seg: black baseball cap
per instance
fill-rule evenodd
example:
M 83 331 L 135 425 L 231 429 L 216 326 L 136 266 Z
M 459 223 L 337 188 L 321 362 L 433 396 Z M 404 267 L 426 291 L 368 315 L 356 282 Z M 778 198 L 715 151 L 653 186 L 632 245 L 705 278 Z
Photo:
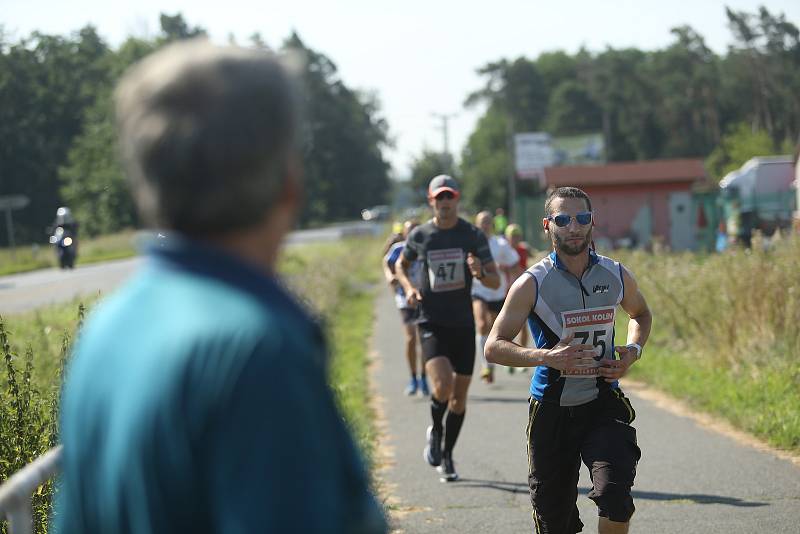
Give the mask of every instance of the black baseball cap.
M 447 191 L 453 193 L 456 198 L 460 197 L 460 191 L 457 182 L 450 176 L 442 174 L 431 179 L 428 189 L 428 194 L 430 198 L 435 198 L 440 192 Z

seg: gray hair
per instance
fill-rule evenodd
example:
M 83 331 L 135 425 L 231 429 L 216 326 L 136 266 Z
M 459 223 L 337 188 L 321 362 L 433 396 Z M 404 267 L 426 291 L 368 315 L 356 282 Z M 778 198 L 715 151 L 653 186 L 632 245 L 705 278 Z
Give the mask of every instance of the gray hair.
M 145 222 L 196 236 L 220 233 L 249 227 L 261 220 L 273 206 L 285 185 L 288 167 L 296 149 L 299 111 L 296 86 L 285 65 L 271 53 L 234 47 L 217 47 L 202 38 L 170 45 L 146 58 L 126 72 L 116 91 L 116 114 L 121 154 L 139 211 Z

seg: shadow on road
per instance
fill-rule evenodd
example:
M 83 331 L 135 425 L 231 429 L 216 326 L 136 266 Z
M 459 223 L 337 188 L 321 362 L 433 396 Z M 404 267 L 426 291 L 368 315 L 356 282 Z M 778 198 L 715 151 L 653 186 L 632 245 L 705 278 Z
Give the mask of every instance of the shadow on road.
M 528 493 L 528 487 L 527 483 L 518 483 L 502 481 L 481 480 L 477 479 L 462 478 L 453 486 L 462 487 L 469 487 L 493 489 L 510 493 Z
M 667 493 L 633 490 L 631 493 L 634 499 L 638 499 L 681 503 L 690 502 L 696 504 L 720 504 L 739 507 L 756 507 L 767 506 L 769 503 L 748 501 L 738 498 L 715 495 Z M 588 494 L 591 488 L 579 488 L 579 493 L 584 494 Z
M 720 504 L 739 507 L 756 507 L 767 506 L 769 503 L 748 501 L 738 498 L 715 495 L 666 493 L 634 490 L 631 495 L 636 499 L 681 503 L 688 502 L 699 504 Z M 528 493 L 528 483 L 516 483 L 512 482 L 462 478 L 452 487 L 473 488 L 487 488 L 514 494 L 523 493 Z M 578 487 L 579 493 L 585 495 L 589 494 L 590 488 Z

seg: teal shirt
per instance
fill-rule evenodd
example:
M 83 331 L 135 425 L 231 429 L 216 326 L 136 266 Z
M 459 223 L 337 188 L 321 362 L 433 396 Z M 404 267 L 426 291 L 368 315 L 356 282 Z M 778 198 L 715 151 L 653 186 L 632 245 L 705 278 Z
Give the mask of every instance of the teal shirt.
M 101 304 L 85 326 L 69 368 L 62 401 L 61 436 L 65 451 L 54 520 L 56 533 L 137 533 L 217 532 L 228 534 L 261 532 L 348 533 L 385 533 L 384 515 L 370 493 L 362 462 L 326 383 L 326 350 L 321 330 L 275 280 L 219 250 L 175 238 L 165 247 L 152 250 L 146 267 L 118 293 Z

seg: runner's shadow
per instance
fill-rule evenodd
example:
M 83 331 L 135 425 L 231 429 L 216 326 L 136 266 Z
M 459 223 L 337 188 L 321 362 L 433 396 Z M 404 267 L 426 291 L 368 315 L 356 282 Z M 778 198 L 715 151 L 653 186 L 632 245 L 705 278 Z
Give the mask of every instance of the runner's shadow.
M 528 494 L 528 485 L 525 483 L 517 483 L 505 481 L 497 481 L 474 479 L 464 478 L 460 478 L 456 484 L 460 487 L 471 487 L 492 489 L 514 494 L 521 493 Z
M 513 398 L 497 397 L 493 397 L 478 395 L 469 395 L 469 402 L 488 403 L 528 403 L 528 398 Z
M 739 507 L 756 507 L 767 506 L 769 503 L 747 501 L 739 498 L 702 494 L 686 494 L 666 493 L 634 490 L 631 495 L 636 499 L 672 502 L 678 504 L 686 501 L 696 504 L 720 504 Z M 473 488 L 486 488 L 514 494 L 527 494 L 529 490 L 527 483 L 461 478 L 454 486 Z M 578 487 L 579 494 L 587 495 L 591 488 Z
M 748 501 L 738 498 L 715 495 L 667 493 L 633 490 L 631 493 L 634 499 L 639 499 L 670 502 L 677 504 L 688 502 L 695 504 L 720 504 L 739 507 L 756 507 L 767 506 L 769 503 Z M 590 492 L 590 488 L 581 487 L 578 492 L 584 495 Z

